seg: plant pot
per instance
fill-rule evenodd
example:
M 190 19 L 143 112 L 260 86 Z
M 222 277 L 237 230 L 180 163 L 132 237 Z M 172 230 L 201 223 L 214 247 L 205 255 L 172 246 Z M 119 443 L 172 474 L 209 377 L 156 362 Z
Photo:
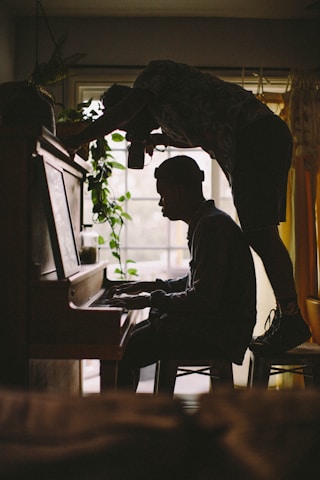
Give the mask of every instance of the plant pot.
M 14 127 L 39 126 L 43 125 L 51 132 L 55 135 L 55 120 L 53 106 L 48 95 L 35 86 L 31 85 L 23 81 L 21 82 L 7 82 L 0 85 L 0 123 L 5 126 Z
M 56 134 L 58 138 L 62 140 L 66 139 L 71 136 L 76 135 L 82 131 L 88 126 L 88 122 L 56 122 Z M 88 160 L 89 156 L 89 143 L 81 146 L 77 153 L 79 155 L 85 160 Z
M 312 297 L 308 297 L 306 300 L 306 305 L 309 324 L 314 342 L 320 345 L 320 299 L 318 298 Z

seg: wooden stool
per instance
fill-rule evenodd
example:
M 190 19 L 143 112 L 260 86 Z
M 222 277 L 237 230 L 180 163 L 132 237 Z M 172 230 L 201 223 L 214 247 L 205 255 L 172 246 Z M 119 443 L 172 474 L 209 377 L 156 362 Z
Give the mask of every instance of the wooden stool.
M 210 376 L 211 390 L 220 386 L 233 386 L 233 377 L 232 362 L 228 361 L 228 360 L 216 357 L 217 358 L 195 359 L 169 359 L 159 361 L 156 366 L 154 389 L 154 393 L 168 393 L 173 395 L 174 391 L 176 378 L 179 377 L 194 374 L 198 374 Z M 195 369 L 190 367 L 200 367 Z
M 249 366 L 248 387 L 262 386 L 267 387 L 271 375 L 279 374 L 288 372 L 303 375 L 306 387 L 320 387 L 320 345 L 313 343 L 306 342 L 296 347 L 281 354 L 260 354 L 251 352 Z M 287 366 L 287 368 L 282 367 Z

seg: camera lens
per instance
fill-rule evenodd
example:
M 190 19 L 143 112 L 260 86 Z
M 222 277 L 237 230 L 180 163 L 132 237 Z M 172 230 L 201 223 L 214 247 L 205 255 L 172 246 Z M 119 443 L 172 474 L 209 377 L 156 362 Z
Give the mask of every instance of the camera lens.
M 128 168 L 133 169 L 143 169 L 144 167 L 145 146 L 145 142 L 132 142 L 128 150 Z

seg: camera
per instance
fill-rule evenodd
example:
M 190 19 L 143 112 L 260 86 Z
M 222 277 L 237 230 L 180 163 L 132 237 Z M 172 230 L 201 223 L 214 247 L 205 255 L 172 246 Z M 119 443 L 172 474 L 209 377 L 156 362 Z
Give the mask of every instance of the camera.
M 143 169 L 144 167 L 145 149 L 145 141 L 132 141 L 132 142 L 128 149 L 128 168 L 133 169 Z

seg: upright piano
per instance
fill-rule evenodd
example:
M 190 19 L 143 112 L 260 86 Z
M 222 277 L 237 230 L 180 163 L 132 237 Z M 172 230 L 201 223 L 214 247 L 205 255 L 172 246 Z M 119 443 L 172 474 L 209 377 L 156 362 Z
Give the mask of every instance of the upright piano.
M 75 249 L 79 248 L 82 211 L 82 194 L 84 182 L 90 168 L 86 162 L 78 156 L 71 158 L 58 139 L 43 127 L 17 128 L 0 127 L 1 190 L 1 267 L 0 374 L 0 386 L 29 387 L 29 359 L 99 359 L 101 367 L 101 388 L 116 387 L 117 363 L 122 357 L 131 330 L 135 322 L 135 315 L 120 308 L 91 305 L 111 284 L 107 277 L 107 265 L 103 262 L 90 265 L 82 265 L 66 261 L 65 270 L 58 265 L 56 248 L 60 240 L 62 247 L 71 239 L 63 237 L 68 226 L 59 227 L 60 218 L 54 218 L 58 227 L 53 238 L 51 220 L 44 201 L 43 172 L 39 166 L 47 163 L 58 171 L 62 177 L 66 195 Z M 68 256 L 68 247 L 63 254 Z M 66 207 L 62 203 L 61 210 Z

